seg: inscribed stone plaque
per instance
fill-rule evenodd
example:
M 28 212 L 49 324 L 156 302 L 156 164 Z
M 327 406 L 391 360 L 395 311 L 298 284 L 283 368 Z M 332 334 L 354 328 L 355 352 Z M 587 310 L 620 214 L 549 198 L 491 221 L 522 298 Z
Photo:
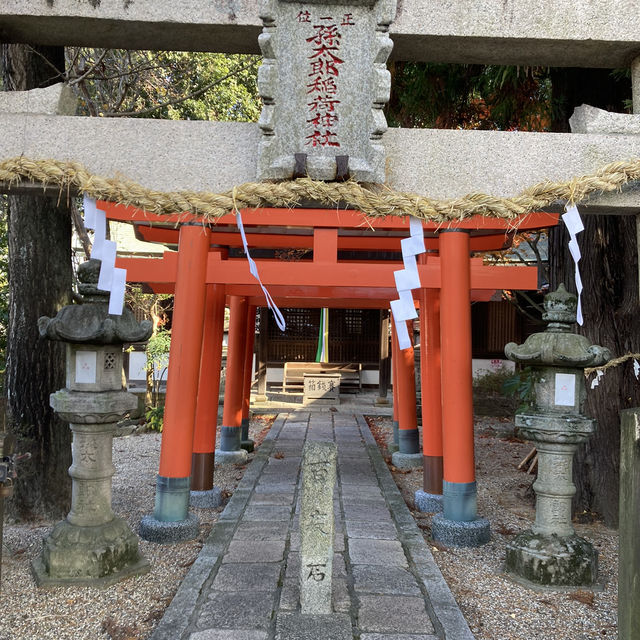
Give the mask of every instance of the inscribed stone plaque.
M 309 374 L 305 373 L 303 376 L 303 382 L 304 388 L 303 399 L 303 403 L 323 401 L 333 405 L 339 401 L 341 377 L 339 373 L 333 374 Z
M 385 65 L 393 45 L 387 31 L 396 13 L 396 0 L 353 0 L 346 2 L 308 0 L 304 3 L 285 0 L 263 0 L 261 15 L 264 28 L 259 40 L 264 59 L 258 78 L 258 88 L 264 104 L 259 124 L 262 131 L 258 164 L 258 179 L 285 179 L 294 176 L 294 169 L 318 180 L 332 180 L 339 176 L 336 158 L 348 156 L 348 174 L 357 181 L 385 182 L 385 155 L 381 137 L 388 127 L 382 110 L 389 98 L 391 77 Z M 296 167 L 296 154 L 306 154 L 305 163 Z
M 336 466 L 337 448 L 334 442 L 309 442 L 304 446 L 302 468 L 302 496 L 300 522 L 301 546 L 300 544 L 301 560 L 300 587 L 301 608 L 302 614 L 331 614 L 332 568 L 333 556 L 334 522 L 333 496 L 336 477 Z

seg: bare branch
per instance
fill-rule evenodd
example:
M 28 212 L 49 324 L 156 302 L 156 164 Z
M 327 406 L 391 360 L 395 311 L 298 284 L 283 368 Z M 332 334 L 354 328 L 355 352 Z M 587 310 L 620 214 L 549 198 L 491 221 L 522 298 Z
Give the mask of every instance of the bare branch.
M 160 103 L 152 107 L 140 111 L 118 112 L 109 112 L 101 114 L 104 117 L 124 117 L 146 115 L 153 112 L 168 106 L 172 106 L 196 97 L 206 92 L 230 78 L 247 69 L 256 65 L 258 62 L 254 60 L 230 72 L 224 76 L 193 92 L 184 96 L 166 102 Z
M 70 85 L 77 84 L 83 80 L 90 75 L 93 70 L 103 61 L 107 54 L 109 50 L 105 49 L 96 61 L 79 77 L 69 82 Z

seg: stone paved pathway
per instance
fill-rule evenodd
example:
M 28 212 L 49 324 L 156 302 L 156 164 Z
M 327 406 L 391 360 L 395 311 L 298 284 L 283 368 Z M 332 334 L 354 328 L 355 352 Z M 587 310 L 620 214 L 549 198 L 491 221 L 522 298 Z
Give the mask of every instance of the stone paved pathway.
M 428 549 L 387 468 L 364 419 L 359 415 L 298 412 L 280 414 L 272 427 L 155 632 L 151 640 L 377 640 L 471 640 L 472 635 Z M 304 616 L 300 613 L 298 577 L 300 567 L 299 500 L 301 454 L 305 440 L 334 440 L 338 447 L 338 475 L 334 501 L 336 529 L 333 570 L 333 613 L 329 616 Z

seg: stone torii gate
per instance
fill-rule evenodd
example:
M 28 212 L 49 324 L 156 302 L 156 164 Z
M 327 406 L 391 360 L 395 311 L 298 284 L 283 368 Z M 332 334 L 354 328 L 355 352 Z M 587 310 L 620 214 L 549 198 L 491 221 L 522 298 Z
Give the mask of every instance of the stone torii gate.
M 271 38 L 279 25 L 303 17 L 296 25 L 305 27 L 304 16 L 291 13 L 293 3 L 266 3 L 259 12 L 256 0 L 241 0 L 232 11 L 225 0 L 196 0 L 178 5 L 165 1 L 79 3 L 74 0 L 60 0 L 46 4 L 38 0 L 7 0 L 0 8 L 0 34 L 5 41 L 53 44 L 256 52 L 260 27 L 266 27 L 260 42 L 267 61 L 259 81 L 267 107 L 260 124 L 115 120 L 69 117 L 31 103 L 19 104 L 18 96 L 4 95 L 0 124 L 6 133 L 0 140 L 0 157 L 55 158 L 83 163 L 93 174 L 122 174 L 151 188 L 221 191 L 256 178 L 256 155 L 246 151 L 261 148 L 258 163 L 260 177 L 286 177 L 312 170 L 321 178 L 353 176 L 359 179 L 383 179 L 390 188 L 445 198 L 482 190 L 504 198 L 544 179 L 564 180 L 593 171 L 608 162 L 640 156 L 640 138 L 632 135 L 617 135 L 625 126 L 613 123 L 602 136 L 597 124 L 588 121 L 581 135 L 482 131 L 391 130 L 384 135 L 386 163 L 380 163 L 380 138 L 385 128 L 379 117 L 388 82 L 382 65 L 390 49 L 386 31 L 395 42 L 395 54 L 398 59 L 453 62 L 569 66 L 633 67 L 636 102 L 640 103 L 638 64 L 633 60 L 640 48 L 640 17 L 615 0 L 592 3 L 587 0 L 544 2 L 533 13 L 526 1 L 473 0 L 465 4 L 443 3 L 427 6 L 419 0 L 407 0 L 398 7 L 387 1 L 361 0 L 340 15 L 340 20 L 375 6 L 375 37 L 366 51 L 374 54 L 366 74 L 353 73 L 370 90 L 370 137 L 362 149 L 362 136 L 333 138 L 331 129 L 306 131 L 304 122 L 295 125 L 321 147 L 320 159 L 307 157 L 297 148 L 280 148 L 284 137 L 271 117 L 280 103 L 274 76 L 283 43 Z M 638 190 L 625 189 L 620 193 L 593 196 L 581 210 L 586 211 L 637 214 L 640 209 Z M 41 189 L 41 184 L 2 184 L 3 191 Z M 456 231 L 442 235 L 445 244 L 458 242 L 464 232 Z M 340 153 L 324 153 L 338 139 L 344 145 Z M 195 242 L 198 229 L 184 232 Z M 309 12 L 324 5 L 308 1 Z M 165 155 L 167 138 L 172 140 L 171 154 Z M 148 163 L 150 156 L 163 157 L 163 162 Z M 328 2 L 329 12 L 343 5 Z M 312 66 L 311 55 L 300 58 Z M 317 19 L 336 16 L 323 12 Z M 199 268 L 206 270 L 206 255 Z

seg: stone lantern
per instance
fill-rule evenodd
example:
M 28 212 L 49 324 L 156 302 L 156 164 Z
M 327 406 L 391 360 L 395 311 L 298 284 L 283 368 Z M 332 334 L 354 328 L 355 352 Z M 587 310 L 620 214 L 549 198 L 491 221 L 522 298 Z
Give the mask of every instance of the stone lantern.
M 108 584 L 130 575 L 142 573 L 149 569 L 148 562 L 139 554 L 137 537 L 122 518 L 115 516 L 111 507 L 111 480 L 115 470 L 112 461 L 112 440 L 117 422 L 138 405 L 135 396 L 123 390 L 123 344 L 148 340 L 152 330 L 151 322 L 138 323 L 129 309 L 125 307 L 121 316 L 108 314 L 109 293 L 97 289 L 100 261 L 90 259 L 78 268 L 79 290 L 84 302 L 63 307 L 54 319 L 43 317 L 38 322 L 41 336 L 67 343 L 66 370 L 66 388 L 52 394 L 50 404 L 62 420 L 69 422 L 73 434 L 71 466 L 68 471 L 72 479 L 72 496 L 71 509 L 65 520 L 58 523 L 44 540 L 42 554 L 32 565 L 38 585 L 77 584 Z
M 588 338 L 571 332 L 572 325 L 576 320 L 577 298 L 562 286 L 545 297 L 543 319 L 549 323 L 544 332 L 531 335 L 523 345 L 507 344 L 504 353 L 511 360 L 531 367 L 533 382 L 532 406 L 516 415 L 515 422 L 523 436 L 535 444 L 538 455 L 538 477 L 533 487 L 537 497 L 535 522 L 531 529 L 521 533 L 507 546 L 506 567 L 508 573 L 521 580 L 539 585 L 569 587 L 594 584 L 597 574 L 597 552 L 588 541 L 577 536 L 571 522 L 571 501 L 576 489 L 572 481 L 572 467 L 574 452 L 595 432 L 596 422 L 581 413 L 586 394 L 583 368 L 604 365 L 611 357 L 609 350 L 589 343 Z

